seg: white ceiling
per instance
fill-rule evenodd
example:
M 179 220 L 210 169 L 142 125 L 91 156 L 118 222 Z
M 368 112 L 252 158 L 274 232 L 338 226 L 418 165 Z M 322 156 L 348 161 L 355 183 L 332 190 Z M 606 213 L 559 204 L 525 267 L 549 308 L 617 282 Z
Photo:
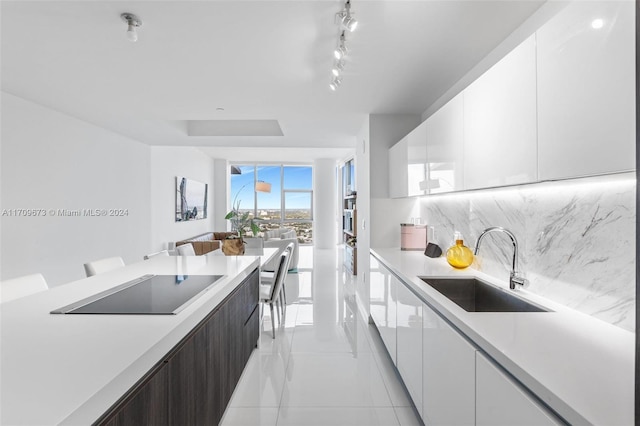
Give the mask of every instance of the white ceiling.
M 395 113 L 420 114 L 541 5 L 542 1 L 503 0 L 493 1 L 376 1 L 352 0 L 352 9 L 361 26 L 347 37 L 350 50 L 342 85 L 336 93 L 328 89 L 333 50 L 339 33 L 333 17 L 344 3 L 338 1 L 153 1 L 131 2 L 107 1 L 1 1 L 1 89 L 152 145 L 215 147 L 280 147 L 353 148 L 355 136 L 368 113 Z M 188 136 L 188 120 L 278 120 L 285 136 L 232 136 L 200 137 Z M 135 12 L 143 21 L 138 43 L 130 43 L 125 36 L 126 25 L 119 18 L 121 12 Z

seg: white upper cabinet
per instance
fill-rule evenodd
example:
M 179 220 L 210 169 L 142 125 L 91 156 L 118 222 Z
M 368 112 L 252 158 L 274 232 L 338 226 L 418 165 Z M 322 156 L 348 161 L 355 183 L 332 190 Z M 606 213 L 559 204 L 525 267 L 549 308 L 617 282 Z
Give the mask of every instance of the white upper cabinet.
M 599 2 L 584 1 L 571 3 L 537 31 L 538 57 L 537 69 L 538 83 L 538 120 L 539 180 L 575 177 L 635 169 L 635 14 L 633 1 Z
M 533 35 L 517 47 L 467 88 L 464 93 L 464 189 L 473 189 L 533 182 L 537 181 L 536 116 L 536 63 L 535 41 Z
M 463 95 L 462 92 L 426 120 L 427 162 L 427 174 L 426 187 L 431 194 L 463 190 Z
M 424 195 L 427 192 L 423 189 L 423 183 L 426 178 L 426 153 L 427 137 L 426 122 L 423 122 L 407 136 L 408 140 L 407 146 L 408 152 L 408 157 L 407 172 L 408 176 L 407 187 L 408 196 Z
M 423 123 L 389 149 L 388 155 L 389 173 L 389 193 L 391 198 L 399 198 L 426 194 L 425 190 L 421 189 L 426 176 L 426 123 Z

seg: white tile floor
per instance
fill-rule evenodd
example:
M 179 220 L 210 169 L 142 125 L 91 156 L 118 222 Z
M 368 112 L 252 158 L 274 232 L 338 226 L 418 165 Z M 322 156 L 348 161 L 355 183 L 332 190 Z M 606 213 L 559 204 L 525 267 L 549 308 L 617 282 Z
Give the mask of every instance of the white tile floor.
M 416 417 L 403 387 L 399 381 L 377 333 L 364 321 L 357 311 L 355 295 L 355 278 L 345 271 L 342 265 L 342 250 L 316 250 L 308 246 L 301 246 L 298 273 L 288 275 L 286 285 L 288 304 L 283 326 L 276 330 L 276 340 L 272 339 L 270 317 L 266 308 L 259 347 L 253 353 L 230 402 L 221 424 L 226 426 L 281 425 L 354 426 L 421 425 L 421 421 Z

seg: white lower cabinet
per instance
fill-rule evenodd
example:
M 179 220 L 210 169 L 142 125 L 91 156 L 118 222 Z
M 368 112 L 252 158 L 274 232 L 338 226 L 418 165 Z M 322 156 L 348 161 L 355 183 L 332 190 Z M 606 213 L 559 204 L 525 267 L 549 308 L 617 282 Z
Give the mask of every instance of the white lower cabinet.
M 455 330 L 441 318 L 428 305 L 423 304 L 422 356 L 423 366 L 423 418 L 425 425 L 473 425 L 475 421 L 475 359 L 476 349 Z
M 370 255 L 370 314 L 378 329 L 383 342 L 401 377 L 425 425 L 438 425 L 535 426 L 564 424 L 514 379 L 499 368 L 462 334 L 439 315 L 377 259 Z
M 397 364 L 396 359 L 396 295 L 397 287 L 399 282 L 395 276 L 373 256 L 370 256 L 370 314 L 381 336 L 383 342 L 394 364 Z
M 481 353 L 477 351 L 476 356 L 476 424 L 491 426 L 514 426 L 525 425 L 538 426 L 563 424 L 550 412 L 531 397 L 520 385 L 501 371 Z
M 422 406 L 423 402 L 422 359 L 422 329 L 423 325 L 422 316 L 422 302 L 405 284 L 399 283 L 397 291 L 397 368 L 419 413 L 423 414 Z

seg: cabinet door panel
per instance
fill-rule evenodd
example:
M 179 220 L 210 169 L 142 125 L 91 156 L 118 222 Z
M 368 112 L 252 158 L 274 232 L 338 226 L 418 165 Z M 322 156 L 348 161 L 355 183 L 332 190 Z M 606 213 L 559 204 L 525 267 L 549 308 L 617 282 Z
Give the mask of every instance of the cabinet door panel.
M 423 303 L 423 418 L 425 425 L 473 425 L 475 421 L 475 357 L 476 349 L 470 344 L 455 330 L 442 319 L 427 305 Z
M 491 426 L 530 426 L 557 425 L 562 424 L 557 418 L 538 403 L 519 385 L 497 368 L 482 353 L 476 352 L 476 424 Z
M 427 154 L 427 187 L 430 194 L 449 192 L 463 189 L 463 130 L 464 126 L 463 115 L 463 95 L 460 94 L 453 99 L 426 120 Z
M 516 48 L 468 87 L 463 93 L 464 99 L 464 189 L 472 189 L 535 182 L 537 177 L 536 84 L 535 41 L 533 35 Z
M 168 397 L 168 376 L 166 367 L 163 367 L 151 377 L 147 383 L 143 385 L 121 409 L 109 420 L 105 423 L 101 422 L 99 424 L 107 426 L 125 426 L 148 425 L 156 425 L 161 426 L 169 424 L 169 407 L 167 403 Z
M 207 383 L 207 360 L 209 355 L 205 325 L 191 336 L 175 354 L 168 360 L 167 367 L 169 374 L 169 408 L 171 424 L 194 425 L 204 420 L 212 422 L 210 408 L 213 404 L 212 395 L 208 392 Z
M 208 354 L 206 371 L 208 387 L 207 391 L 211 396 L 213 402 L 212 412 L 212 416 L 215 421 L 211 424 L 218 424 L 222 417 L 227 404 L 231 397 L 235 384 L 232 383 L 232 379 L 231 358 L 227 349 L 232 337 L 232 332 L 228 326 L 229 312 L 228 305 L 224 305 L 214 316 L 215 319 L 207 324 L 208 345 L 207 350 Z
M 541 180 L 563 178 L 630 170 L 635 169 L 635 46 L 634 2 L 572 2 L 537 31 L 538 65 L 539 176 Z
M 256 305 L 254 311 L 247 321 L 244 326 L 243 337 L 243 355 L 244 363 L 246 363 L 251 355 L 257 344 L 259 337 L 260 330 L 259 329 L 259 306 Z
M 423 413 L 422 378 L 422 301 L 406 287 L 402 282 L 398 281 L 397 296 L 397 367 L 399 372 L 420 415 Z
M 242 337 L 242 367 L 241 372 L 244 367 L 257 343 L 259 336 L 259 275 L 257 269 L 247 280 L 243 286 L 242 303 L 242 309 L 241 314 L 243 322 Z
M 408 196 L 417 196 L 426 194 L 424 183 L 426 176 L 426 146 L 427 140 L 426 123 L 425 121 L 407 135 L 407 163 L 405 166 L 407 169 L 407 181 L 406 183 Z
M 370 255 L 370 310 L 371 316 L 381 336 L 383 342 L 394 364 L 396 364 L 396 295 L 397 281 L 393 275 L 374 257 Z

